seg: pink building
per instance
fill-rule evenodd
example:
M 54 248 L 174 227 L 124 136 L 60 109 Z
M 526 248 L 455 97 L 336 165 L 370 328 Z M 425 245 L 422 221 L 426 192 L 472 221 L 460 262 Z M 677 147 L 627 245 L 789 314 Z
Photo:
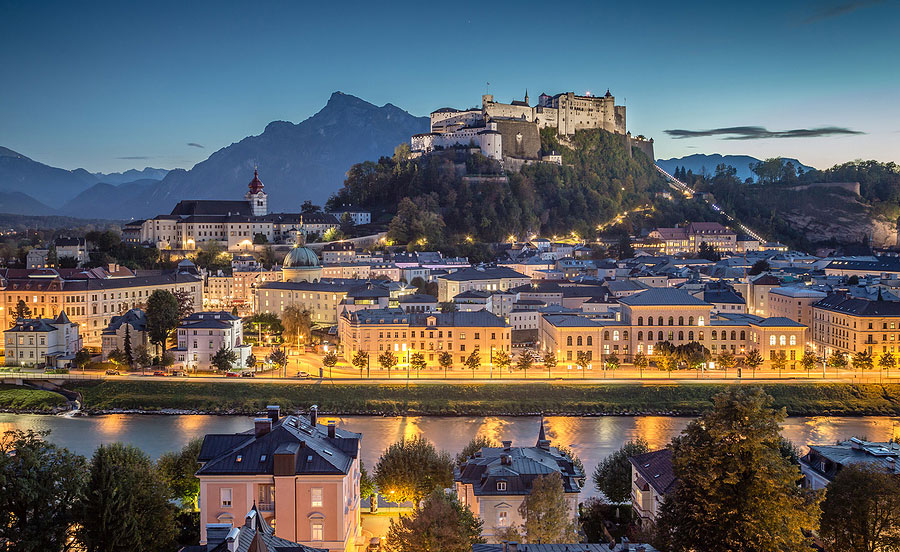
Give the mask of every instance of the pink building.
M 205 436 L 199 459 L 201 466 L 196 475 L 200 480 L 201 544 L 207 541 L 206 524 L 236 524 L 254 505 L 278 537 L 331 552 L 355 551 L 357 539 L 360 535 L 360 474 L 359 455 L 361 435 L 336 428 L 333 421 L 326 426 L 318 424 L 316 406 L 312 407 L 308 418 L 292 415 L 281 417 L 279 406 L 268 406 L 268 417 L 255 419 L 253 430 L 236 434 L 211 434 Z

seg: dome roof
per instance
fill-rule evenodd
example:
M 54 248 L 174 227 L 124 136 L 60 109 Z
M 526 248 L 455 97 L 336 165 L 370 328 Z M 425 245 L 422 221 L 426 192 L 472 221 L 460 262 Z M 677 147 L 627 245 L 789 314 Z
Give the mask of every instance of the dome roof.
M 311 249 L 300 246 L 296 246 L 289 251 L 286 255 L 283 262 L 283 268 L 319 267 L 319 260 L 316 254 Z
M 265 187 L 258 177 L 258 170 L 255 170 L 253 178 L 248 185 L 250 193 L 256 193 L 260 192 Z

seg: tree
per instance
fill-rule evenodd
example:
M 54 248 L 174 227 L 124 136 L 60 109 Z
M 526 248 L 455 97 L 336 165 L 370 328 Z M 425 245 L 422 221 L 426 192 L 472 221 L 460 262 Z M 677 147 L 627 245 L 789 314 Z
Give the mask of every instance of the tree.
M 458 312 L 459 309 L 457 304 L 451 300 L 447 302 L 441 302 L 439 305 L 439 309 L 441 313 L 447 313 Z
M 416 352 L 411 354 L 409 360 L 411 370 L 418 371 L 424 370 L 427 366 L 424 353 L 420 352 Z
M 390 497 L 392 501 L 403 502 L 411 500 L 419 502 L 436 488 L 441 489 L 453 485 L 451 457 L 445 452 L 438 452 L 432 443 L 421 437 L 417 436 L 410 439 L 403 439 L 389 446 L 382 454 L 374 470 L 374 479 L 380 491 Z
M 246 368 L 253 370 L 257 364 L 257 358 L 252 353 L 246 358 L 245 363 Z
M 339 359 L 336 350 L 331 350 L 324 355 L 322 360 L 323 366 L 329 369 L 329 371 L 334 368 L 337 364 Z
M 92 357 L 91 353 L 87 349 L 83 347 L 76 352 L 74 357 L 73 362 L 76 368 L 82 369 L 91 361 Z
M 867 350 L 863 350 L 854 354 L 851 360 L 853 370 L 869 370 L 873 369 L 874 364 L 872 355 Z
M 354 367 L 361 371 L 368 366 L 369 360 L 369 356 L 368 352 L 364 351 L 358 351 L 353 357 L 351 362 Z
M 772 358 L 770 362 L 773 370 L 781 372 L 786 368 L 787 361 L 787 357 L 785 351 L 778 351 Z
M 301 208 L 301 214 L 308 214 L 315 213 L 321 211 L 321 206 L 313 204 L 311 200 L 307 200 L 302 203 Z
M 721 255 L 711 245 L 704 241 L 699 245 L 698 257 L 704 259 L 709 260 L 715 262 L 721 260 Z
M 602 460 L 596 467 L 592 477 L 596 489 L 612 502 L 619 503 L 627 501 L 631 497 L 632 479 L 631 464 L 628 458 L 649 452 L 649 445 L 644 439 L 638 438 L 627 442 L 619 449 Z
M 438 355 L 438 359 L 440 367 L 444 370 L 446 375 L 446 371 L 452 368 L 453 363 L 453 359 L 452 354 L 447 351 L 443 351 Z
M 111 351 L 107 354 L 107 359 L 114 364 L 121 366 L 127 363 L 127 358 L 122 350 L 116 348 Z
M 390 350 L 383 351 L 383 353 L 379 355 L 378 361 L 380 365 L 383 370 L 387 370 L 389 375 L 391 369 L 398 364 L 398 360 L 396 355 Z
M 162 348 L 162 352 L 166 352 L 167 342 L 173 330 L 177 327 L 180 320 L 179 313 L 179 304 L 175 295 L 165 290 L 155 290 L 147 300 L 146 319 L 146 331 L 151 342 Z
M 857 275 L 853 275 L 848 278 L 847 283 L 848 286 L 855 286 L 859 285 L 859 276 Z
M 575 542 L 576 536 L 576 530 L 573 513 L 566 498 L 563 483 L 559 473 L 554 471 L 549 474 L 540 476 L 533 480 L 531 492 L 522 502 L 519 508 L 519 513 L 525 521 L 523 525 L 525 539 L 531 543 L 568 543 Z
M 268 240 L 267 236 L 263 233 L 258 232 L 254 234 L 253 241 L 253 245 L 263 245 L 268 244 Z
M 654 349 L 657 367 L 661 370 L 671 372 L 677 367 L 676 348 L 668 341 L 664 341 L 656 344 Z
M 549 350 L 544 353 L 542 360 L 545 367 L 548 371 L 548 373 L 556 367 L 558 363 L 557 356 L 552 350 Z
M 270 245 L 266 245 L 260 254 L 260 263 L 268 270 L 278 263 L 274 248 Z
M 174 354 L 169 351 L 164 351 L 160 357 L 160 365 L 166 368 L 168 368 L 174 365 L 175 359 Z
M 807 349 L 804 352 L 800 360 L 800 364 L 802 368 L 808 371 L 812 370 L 815 366 L 816 361 L 816 357 L 812 350 Z
M 748 273 L 748 275 L 753 276 L 758 275 L 771 269 L 771 267 L 767 260 L 759 260 L 754 263 Z
M 719 355 L 717 360 L 720 367 L 726 371 L 732 368 L 736 365 L 737 361 L 735 355 L 725 348 Z
M 365 499 L 377 494 L 378 490 L 374 480 L 368 472 L 363 462 L 360 460 L 360 498 Z
M 284 369 L 288 362 L 288 358 L 286 352 L 281 348 L 275 348 L 269 355 L 269 360 L 279 369 Z
M 827 487 L 822 507 L 820 534 L 829 550 L 852 552 L 895 551 L 900 550 L 900 479 L 875 464 L 856 463 L 845 465 Z
M 480 351 L 477 345 L 474 350 L 466 357 L 465 364 L 467 368 L 471 369 L 473 374 L 473 379 L 476 371 L 481 365 L 481 358 Z
M 470 457 L 483 448 L 488 447 L 497 447 L 499 444 L 493 438 L 483 435 L 477 435 L 458 453 L 455 459 L 455 463 L 458 468 L 461 468 L 467 462 Z
M 714 408 L 690 423 L 683 433 L 672 441 L 674 473 L 679 483 L 666 497 L 658 522 L 662 539 L 668 542 L 672 551 L 718 552 L 724 550 L 752 550 L 762 552 L 808 551 L 811 543 L 809 535 L 815 526 L 818 513 L 818 502 L 799 488 L 800 469 L 783 457 L 780 451 L 780 423 L 785 419 L 785 411 L 772 409 L 773 399 L 760 389 L 735 386 L 714 396 Z
M 424 502 L 409 515 L 401 515 L 397 521 L 390 520 L 385 547 L 388 552 L 420 552 L 424 551 L 457 552 L 471 552 L 473 545 L 485 542 L 481 535 L 483 522 L 467 507 L 461 504 L 457 498 L 436 490 L 428 495 Z
M 828 366 L 837 369 L 841 369 L 845 368 L 847 364 L 847 360 L 845 354 L 835 350 L 829 357 L 827 362 Z
M 751 349 L 744 360 L 744 364 L 748 367 L 755 372 L 756 369 L 763 364 L 764 361 L 760 352 L 756 349 Z
M 185 289 L 178 289 L 172 293 L 175 297 L 178 305 L 178 316 L 179 320 L 183 319 L 191 315 L 194 311 L 194 295 Z
M 76 503 L 83 491 L 85 483 L 86 463 L 84 458 L 45 441 L 46 432 L 13 430 L 4 432 L 0 440 L 0 535 L 3 550 L 10 552 L 29 552 L 62 551 L 72 549 L 69 537 L 70 529 L 77 520 Z
M 116 552 L 122 550 L 167 551 L 172 549 L 174 537 L 173 509 L 169 503 L 170 493 L 165 481 L 146 454 L 135 447 L 118 443 L 101 445 L 94 453 L 90 466 L 86 491 L 80 503 L 80 522 L 79 537 L 87 552 Z
M 14 319 L 28 319 L 32 317 L 32 312 L 24 300 L 19 299 L 17 303 L 15 308 L 12 313 Z
M 502 373 L 504 371 L 509 371 L 511 363 L 511 358 L 508 352 L 502 349 L 493 352 L 493 363 L 496 368 Z
M 177 452 L 167 452 L 158 459 L 156 465 L 161 476 L 167 484 L 171 496 L 178 501 L 182 509 L 194 511 L 198 508 L 199 480 L 195 475 L 198 463 L 198 459 L 202 444 L 202 439 L 194 438 L 185 445 Z
M 524 371 L 525 376 L 527 379 L 527 373 L 528 369 L 532 367 L 535 361 L 535 353 L 528 348 L 520 353 L 516 363 L 516 368 L 521 371 Z
M 126 324 L 124 340 L 124 348 L 123 350 L 127 364 L 130 366 L 134 363 L 134 359 L 131 341 L 130 324 Z
M 148 347 L 144 345 L 138 345 L 134 350 L 134 359 L 137 365 L 141 367 L 141 368 L 145 368 L 151 365 L 152 359 Z
M 896 367 L 896 359 L 891 352 L 885 352 L 878 358 L 878 364 L 881 369 L 890 371 Z
M 234 364 L 238 359 L 237 353 L 232 349 L 226 348 L 223 344 L 211 358 L 211 365 L 215 367 L 218 372 L 227 372 L 233 368 Z
M 649 360 L 643 352 L 638 352 L 635 356 L 633 360 L 634 367 L 638 369 L 642 372 L 643 370 L 647 368 L 649 364 Z
M 619 368 L 620 364 L 620 360 L 615 352 L 614 352 L 609 355 L 607 355 L 605 361 L 604 365 L 606 370 L 614 371 Z

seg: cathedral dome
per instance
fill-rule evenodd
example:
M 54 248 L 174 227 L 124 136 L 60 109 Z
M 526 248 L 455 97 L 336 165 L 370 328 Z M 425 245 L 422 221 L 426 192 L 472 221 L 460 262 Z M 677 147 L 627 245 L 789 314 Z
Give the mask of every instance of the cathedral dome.
M 296 246 L 289 251 L 286 255 L 283 262 L 283 268 L 292 268 L 315 267 L 319 266 L 319 260 L 316 254 L 309 248 L 300 246 Z

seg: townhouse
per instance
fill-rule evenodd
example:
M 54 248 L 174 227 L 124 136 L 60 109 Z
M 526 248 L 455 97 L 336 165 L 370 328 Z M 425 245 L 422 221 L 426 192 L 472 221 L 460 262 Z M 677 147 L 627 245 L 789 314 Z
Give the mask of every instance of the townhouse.
M 449 302 L 460 293 L 471 290 L 496 291 L 505 291 L 531 282 L 531 278 L 514 270 L 504 267 L 494 268 L 466 268 L 438 277 L 438 302 Z

